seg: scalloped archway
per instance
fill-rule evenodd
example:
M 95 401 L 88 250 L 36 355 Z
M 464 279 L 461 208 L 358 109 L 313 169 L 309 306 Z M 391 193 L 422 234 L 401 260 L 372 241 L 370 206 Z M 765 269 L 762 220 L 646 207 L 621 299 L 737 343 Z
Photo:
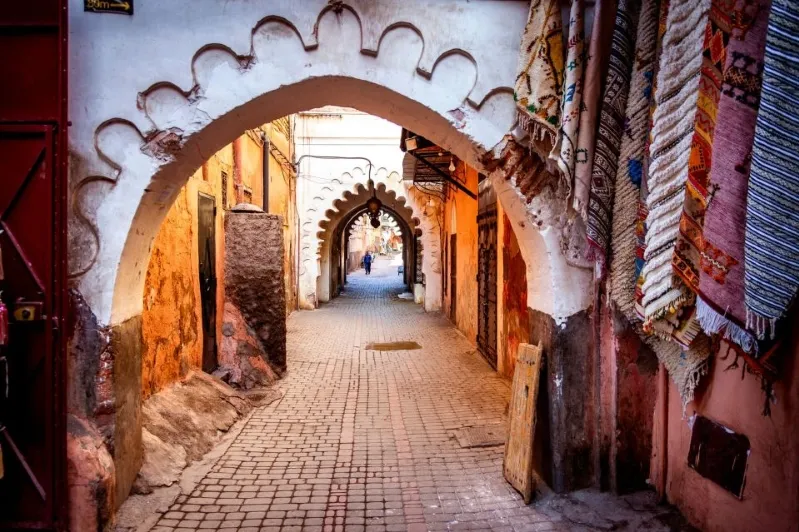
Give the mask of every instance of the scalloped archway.
M 70 224 L 70 266 L 77 296 L 86 302 L 78 319 L 105 339 L 112 336 L 116 351 L 108 351 L 102 341 L 75 337 L 84 358 L 104 361 L 102 370 L 91 364 L 70 371 L 71 395 L 105 393 L 115 410 L 103 418 L 103 430 L 115 434 L 113 452 L 116 492 L 126 495 L 141 461 L 141 400 L 135 365 L 139 351 L 143 287 L 153 238 L 180 189 L 199 165 L 245 130 L 299 111 L 330 105 L 352 107 L 391 121 L 428 138 L 476 168 L 483 169 L 482 161 L 515 125 L 515 105 L 511 94 L 522 30 L 528 14 L 529 1 L 451 3 L 416 0 L 397 2 L 303 0 L 275 0 L 271 2 L 196 0 L 189 5 L 179 2 L 141 2 L 134 17 L 99 18 L 78 9 L 70 9 L 70 185 L 72 201 Z M 536 232 L 528 208 L 513 184 L 492 173 L 498 187 L 507 187 L 498 195 L 517 231 L 526 228 L 519 242 L 527 252 L 530 305 L 566 316 L 585 307 L 585 301 L 558 293 L 562 289 L 585 295 L 585 274 L 573 283 L 557 239 Z M 566 273 L 552 273 L 563 262 Z
M 511 92 L 519 42 L 527 8 L 525 1 L 473 3 L 453 11 L 444 5 L 409 2 L 389 6 L 361 0 L 339 5 L 317 0 L 299 3 L 279 0 L 265 7 L 249 1 L 222 5 L 212 0 L 199 0 L 189 10 L 168 1 L 145 6 L 126 24 L 97 25 L 84 13 L 72 10 L 70 24 L 79 40 L 93 45 L 74 49 L 71 93 L 74 98 L 71 134 L 73 206 L 71 268 L 83 296 L 102 323 L 119 323 L 140 313 L 140 301 L 130 295 L 142 287 L 150 244 L 173 199 L 191 172 L 243 130 L 294 112 L 330 104 L 353 107 L 418 131 L 479 168 L 481 157 L 507 133 L 516 119 Z M 180 17 L 187 31 L 176 37 L 179 28 L 159 22 Z M 118 42 L 129 52 L 121 63 Z
M 317 232 L 319 265 L 318 275 L 315 282 L 319 301 L 326 302 L 334 295 L 330 293 L 330 279 L 334 274 L 331 270 L 331 265 L 335 259 L 332 255 L 335 248 L 334 243 L 344 228 L 358 213 L 363 211 L 366 201 L 372 194 L 371 190 L 362 184 L 354 186 L 354 192 L 345 192 L 342 199 L 333 202 L 333 208 L 326 211 L 325 218 L 319 221 L 318 226 L 320 230 Z M 415 232 L 421 223 L 412 206 L 406 204 L 405 197 L 397 195 L 396 191 L 388 188 L 385 183 L 376 183 L 375 188 L 375 194 L 381 201 L 385 209 L 404 222 L 410 232 Z

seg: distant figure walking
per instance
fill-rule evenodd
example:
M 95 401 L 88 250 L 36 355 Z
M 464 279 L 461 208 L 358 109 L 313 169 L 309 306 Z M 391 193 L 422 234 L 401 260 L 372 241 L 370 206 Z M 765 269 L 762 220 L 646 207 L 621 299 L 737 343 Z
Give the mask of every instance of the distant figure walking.
M 367 252 L 365 256 L 364 255 L 363 262 L 364 266 L 366 275 L 369 275 L 371 271 L 372 257 L 368 251 Z

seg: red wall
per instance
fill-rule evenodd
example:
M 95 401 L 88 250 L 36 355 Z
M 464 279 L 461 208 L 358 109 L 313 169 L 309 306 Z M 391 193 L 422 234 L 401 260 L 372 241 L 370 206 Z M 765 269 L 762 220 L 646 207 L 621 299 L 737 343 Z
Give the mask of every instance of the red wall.
M 751 531 L 786 532 L 799 530 L 799 365 L 796 361 L 799 351 L 799 319 L 794 319 L 793 336 L 786 339 L 786 348 L 782 355 L 782 378 L 775 386 L 776 403 L 771 405 L 771 417 L 762 417 L 764 397 L 760 382 L 751 375 L 742 376 L 741 368 L 725 371 L 731 361 L 714 358 L 711 373 L 699 388 L 696 402 L 690 405 L 684 418 L 679 395 L 671 383 L 668 392 L 668 470 L 666 488 L 669 501 L 677 505 L 691 523 L 705 531 Z M 742 501 L 686 466 L 691 434 L 689 418 L 695 412 L 749 437 L 751 447 Z M 659 442 L 655 441 L 655 453 L 659 452 Z
M 504 226 L 502 249 L 503 257 L 503 273 L 502 302 L 504 313 L 503 327 L 504 349 L 499 355 L 501 359 L 498 364 L 504 376 L 512 377 L 516 362 L 519 344 L 529 342 L 530 336 L 530 320 L 527 302 L 526 266 L 509 219 L 503 214 L 501 222 Z

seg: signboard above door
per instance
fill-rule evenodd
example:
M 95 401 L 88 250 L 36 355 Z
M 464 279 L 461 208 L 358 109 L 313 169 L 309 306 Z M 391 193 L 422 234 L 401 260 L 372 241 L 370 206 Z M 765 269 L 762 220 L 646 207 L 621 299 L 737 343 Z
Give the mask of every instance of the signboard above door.
M 134 9 L 134 0 L 84 0 L 84 11 L 88 12 L 103 13 L 112 13 L 129 15 L 133 15 Z

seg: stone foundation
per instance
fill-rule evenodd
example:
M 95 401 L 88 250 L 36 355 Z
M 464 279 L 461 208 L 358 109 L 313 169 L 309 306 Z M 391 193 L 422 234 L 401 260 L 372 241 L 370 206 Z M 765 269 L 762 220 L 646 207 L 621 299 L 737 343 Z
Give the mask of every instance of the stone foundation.
M 225 302 L 221 348 L 219 357 L 222 368 L 230 371 L 242 386 L 247 388 L 273 380 L 272 372 L 279 374 L 286 370 L 286 314 L 283 257 L 284 252 L 283 229 L 283 220 L 281 216 L 252 211 L 242 212 L 231 211 L 225 216 Z
M 546 386 L 540 387 L 538 403 L 538 424 L 536 428 L 536 454 L 538 458 L 537 469 L 553 490 L 559 493 L 581 489 L 593 485 L 595 476 L 594 457 L 594 437 L 595 413 L 592 396 L 594 385 L 592 322 L 590 310 L 581 311 L 565 319 L 559 326 L 552 317 L 539 311 L 529 309 L 531 329 L 530 334 L 530 344 L 542 343 L 545 360 L 541 370 L 546 372 L 545 378 Z

